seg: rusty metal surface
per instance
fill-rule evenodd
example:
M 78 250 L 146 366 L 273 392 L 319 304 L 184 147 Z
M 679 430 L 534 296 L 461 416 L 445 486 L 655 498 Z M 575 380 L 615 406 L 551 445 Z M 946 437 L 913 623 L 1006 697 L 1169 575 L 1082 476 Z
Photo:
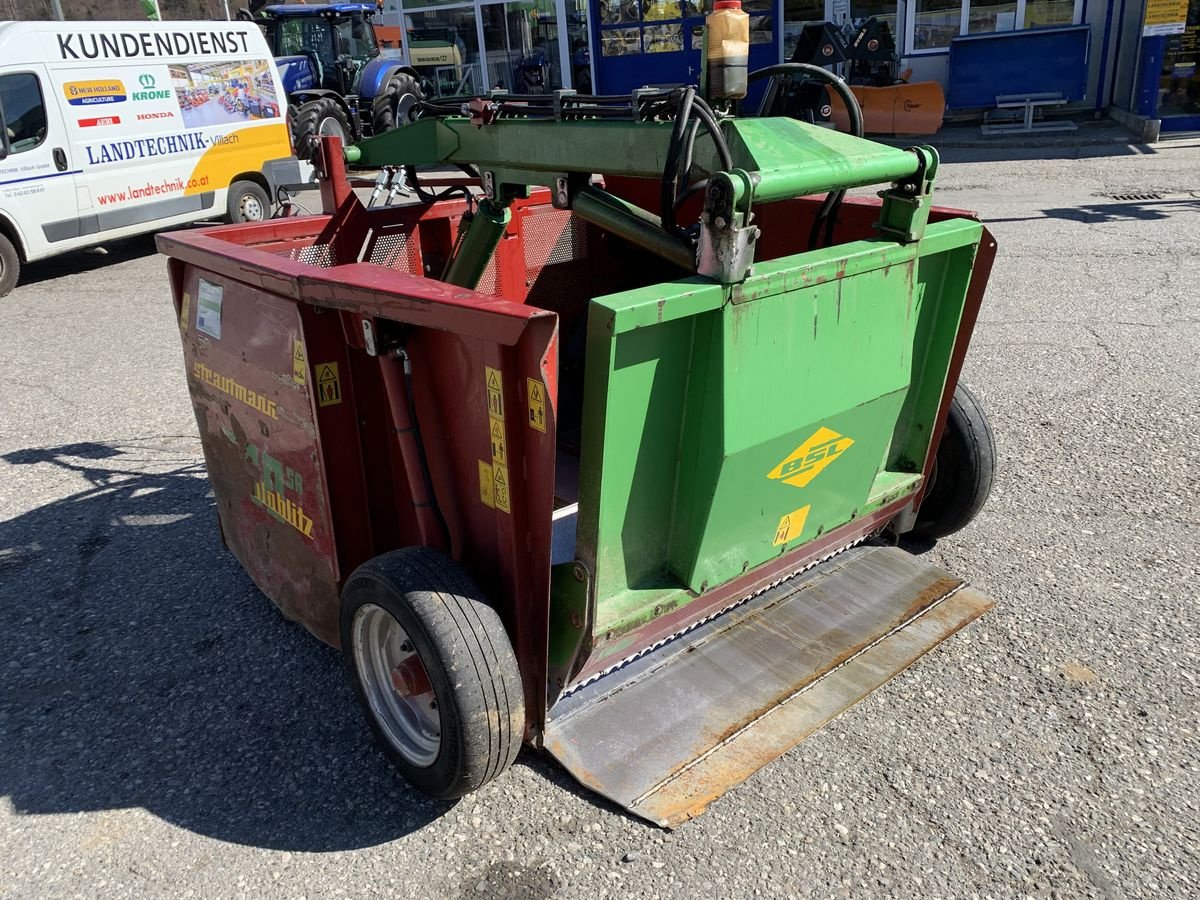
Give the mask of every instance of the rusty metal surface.
M 671 826 L 699 814 L 713 800 L 786 751 L 991 606 L 991 602 L 940 569 L 895 548 L 870 545 L 852 549 L 569 696 L 550 709 L 544 747 L 582 783 L 641 817 Z

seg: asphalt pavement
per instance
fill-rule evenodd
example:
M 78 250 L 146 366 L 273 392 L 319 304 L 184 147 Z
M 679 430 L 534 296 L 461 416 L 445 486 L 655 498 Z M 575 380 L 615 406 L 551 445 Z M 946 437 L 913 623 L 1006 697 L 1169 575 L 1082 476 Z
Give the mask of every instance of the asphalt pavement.
M 1186 897 L 1200 894 L 1200 664 L 1200 403 L 1200 141 L 1136 145 L 952 150 L 939 174 L 940 202 L 981 211 L 999 241 L 999 254 L 964 375 L 991 415 L 1001 457 L 997 484 L 978 521 L 925 553 L 997 599 L 996 609 L 689 823 L 666 833 L 580 790 L 566 774 L 527 748 L 503 778 L 454 806 L 427 801 L 392 774 L 360 717 L 338 655 L 277 614 L 221 545 L 186 385 L 164 264 L 148 237 L 29 266 L 27 279 L 0 304 L 0 898 L 51 897 L 988 897 Z

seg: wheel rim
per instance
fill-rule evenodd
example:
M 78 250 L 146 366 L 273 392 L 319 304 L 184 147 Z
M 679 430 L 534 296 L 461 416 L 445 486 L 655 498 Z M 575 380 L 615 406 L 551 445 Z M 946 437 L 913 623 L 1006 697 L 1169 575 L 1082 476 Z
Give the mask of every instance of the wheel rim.
M 347 142 L 345 131 L 340 122 L 334 116 L 327 116 L 321 120 L 318 129 L 318 134 L 323 137 L 326 136 L 336 136 L 342 139 L 343 143 Z
M 355 613 L 352 630 L 352 649 L 356 669 L 370 709 L 389 743 L 405 760 L 417 767 L 428 767 L 436 760 L 441 746 L 441 722 L 434 693 L 425 667 L 404 629 L 388 611 L 375 604 L 365 604 Z
M 395 123 L 397 126 L 408 123 L 411 109 L 415 106 L 418 101 L 416 96 L 411 93 L 404 93 L 397 99 L 395 114 Z
M 262 221 L 265 217 L 264 209 L 258 197 L 251 193 L 247 192 L 241 196 L 238 206 L 241 217 L 246 221 Z

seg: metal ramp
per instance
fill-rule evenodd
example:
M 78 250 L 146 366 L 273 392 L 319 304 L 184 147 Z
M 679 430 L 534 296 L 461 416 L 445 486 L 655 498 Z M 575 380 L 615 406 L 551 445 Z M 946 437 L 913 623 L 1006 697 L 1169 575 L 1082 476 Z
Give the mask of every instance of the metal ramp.
M 565 697 L 550 710 L 544 746 L 578 781 L 639 816 L 663 826 L 672 826 L 702 813 L 707 805 L 814 732 L 990 608 L 993 602 L 939 568 L 891 546 L 853 547 Z

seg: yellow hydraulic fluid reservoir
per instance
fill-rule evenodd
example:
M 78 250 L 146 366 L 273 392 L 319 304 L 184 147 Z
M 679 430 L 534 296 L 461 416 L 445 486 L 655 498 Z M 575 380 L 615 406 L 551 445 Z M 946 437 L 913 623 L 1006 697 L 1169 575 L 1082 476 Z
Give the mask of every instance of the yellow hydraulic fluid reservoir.
M 713 11 L 706 17 L 707 39 L 707 91 L 709 99 L 739 99 L 747 94 L 749 38 L 749 15 L 742 10 L 741 0 L 715 0 Z

